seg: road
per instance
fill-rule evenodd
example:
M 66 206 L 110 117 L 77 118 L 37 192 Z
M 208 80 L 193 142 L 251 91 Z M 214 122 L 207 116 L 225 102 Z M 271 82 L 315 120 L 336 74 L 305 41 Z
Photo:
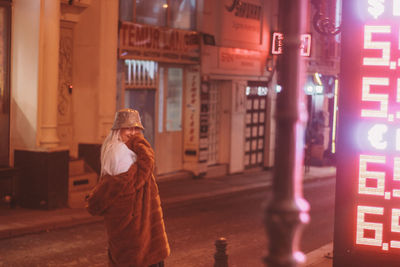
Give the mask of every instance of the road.
M 171 246 L 172 254 L 166 261 L 166 266 L 189 267 L 213 266 L 214 243 L 217 238 L 225 237 L 228 242 L 229 267 L 263 266 L 262 259 L 266 253 L 267 240 L 263 223 L 263 207 L 270 193 L 269 189 L 260 188 L 255 190 L 228 194 L 205 199 L 176 204 L 164 207 L 166 227 Z M 45 233 L 24 236 L 0 241 L 0 266 L 80 266 L 107 266 L 106 246 L 106 237 L 103 223 L 95 223 L 67 229 L 61 229 Z M 332 241 L 333 237 L 334 194 L 335 178 L 315 180 L 304 185 L 305 198 L 311 203 L 311 223 L 305 227 L 301 244 L 302 251 L 306 253 Z

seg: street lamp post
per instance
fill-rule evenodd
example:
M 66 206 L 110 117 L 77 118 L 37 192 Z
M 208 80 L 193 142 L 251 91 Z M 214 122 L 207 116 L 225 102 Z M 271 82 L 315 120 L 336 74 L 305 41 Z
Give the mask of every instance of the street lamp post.
M 302 196 L 303 157 L 304 151 L 304 131 L 307 115 L 304 100 L 303 82 L 305 73 L 303 64 L 300 54 L 300 35 L 305 31 L 307 0 L 279 0 L 279 29 L 283 34 L 283 53 L 279 56 L 277 69 L 279 82 L 283 90 L 278 94 L 276 118 L 277 126 L 277 134 L 275 154 L 275 165 L 273 181 L 273 195 L 265 210 L 265 221 L 269 244 L 268 254 L 264 261 L 268 267 L 296 267 L 304 260 L 304 256 L 298 249 L 302 225 L 309 221 L 309 206 Z

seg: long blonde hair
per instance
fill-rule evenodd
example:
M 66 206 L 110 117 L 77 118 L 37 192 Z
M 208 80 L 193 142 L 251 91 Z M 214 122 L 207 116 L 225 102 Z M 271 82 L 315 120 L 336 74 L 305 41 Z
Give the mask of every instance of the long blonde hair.
M 116 129 L 118 130 L 111 130 L 107 137 L 105 139 L 102 145 L 101 150 L 101 171 L 100 178 L 101 178 L 106 174 L 104 168 L 105 161 L 107 156 L 109 156 L 109 152 L 113 145 L 118 143 L 122 142 L 122 140 L 120 134 L 120 129 Z

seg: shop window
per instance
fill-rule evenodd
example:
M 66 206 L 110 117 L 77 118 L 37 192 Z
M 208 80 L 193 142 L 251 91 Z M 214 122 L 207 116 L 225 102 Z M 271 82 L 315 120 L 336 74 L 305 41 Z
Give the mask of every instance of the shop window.
M 166 119 L 167 117 L 166 126 L 166 131 L 180 131 L 182 128 L 181 122 L 182 114 L 182 90 L 183 70 L 180 68 L 168 68 L 168 86 L 166 112 Z
M 158 63 L 154 61 L 137 60 L 129 59 L 124 60 L 125 66 L 125 75 L 124 79 L 126 88 L 156 88 L 157 74 L 157 69 Z
M 135 15 L 136 22 L 140 23 L 153 25 L 160 26 L 166 26 L 167 18 L 167 11 L 168 5 L 167 0 L 136 0 L 136 11 L 136 17 Z
M 161 133 L 165 130 L 170 132 L 175 131 L 182 131 L 182 103 L 183 81 L 183 68 L 167 67 L 169 68 L 160 67 L 159 82 L 159 94 L 158 101 L 159 99 L 158 108 L 159 109 L 158 116 L 158 132 Z
M 8 166 L 9 162 L 9 145 L 10 137 L 9 133 L 10 129 L 10 97 L 9 74 L 9 66 L 10 44 L 10 6 L 8 1 L 0 1 L 0 166 Z
M 196 24 L 196 20 L 195 11 L 196 4 L 195 0 L 179 0 L 177 1 L 170 1 L 170 9 L 171 25 L 169 25 L 173 28 L 186 29 L 195 29 Z
M 155 101 L 157 84 L 158 74 L 158 62 L 153 61 L 127 59 L 123 61 L 124 67 L 124 94 L 122 98 L 124 108 L 132 108 L 139 111 L 142 123 L 145 129 L 143 134 L 153 147 L 154 146 L 155 122 L 156 115 L 155 112 Z
M 131 21 L 144 24 L 188 30 L 196 30 L 196 0 L 120 0 L 120 19 L 124 21 Z
M 142 124 L 144 128 L 144 136 L 154 148 L 154 127 L 155 109 L 154 105 L 155 101 L 155 93 L 156 91 L 154 87 L 154 90 L 145 89 L 125 90 L 125 108 L 132 108 L 138 110 L 140 114 Z

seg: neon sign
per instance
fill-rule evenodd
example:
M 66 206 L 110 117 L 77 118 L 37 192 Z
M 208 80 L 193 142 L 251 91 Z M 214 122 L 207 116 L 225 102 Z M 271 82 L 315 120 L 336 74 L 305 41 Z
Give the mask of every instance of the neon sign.
M 284 37 L 282 33 L 278 32 L 274 32 L 272 36 L 272 41 L 271 52 L 273 55 L 277 55 L 282 54 L 283 50 L 282 48 L 283 44 L 282 42 Z M 311 54 L 311 34 L 303 34 L 301 35 L 300 54 L 302 56 L 309 57 Z
M 354 0 L 343 1 L 342 36 L 342 46 L 338 122 L 337 153 L 337 173 L 333 267 L 350 266 L 398 266 L 400 261 L 400 0 Z

